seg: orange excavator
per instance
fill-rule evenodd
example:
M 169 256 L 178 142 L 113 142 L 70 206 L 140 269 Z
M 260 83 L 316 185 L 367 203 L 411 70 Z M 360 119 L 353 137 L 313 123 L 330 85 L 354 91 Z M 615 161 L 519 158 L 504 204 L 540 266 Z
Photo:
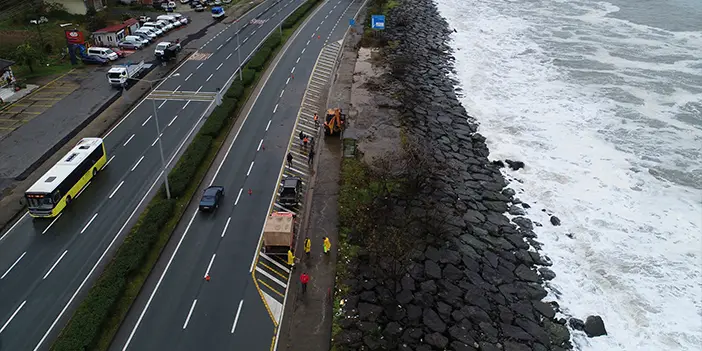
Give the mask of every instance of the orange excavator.
M 345 126 L 345 121 L 346 115 L 341 112 L 343 111 L 339 108 L 329 108 L 327 112 L 324 124 L 325 135 L 328 136 L 334 135 L 342 132 Z

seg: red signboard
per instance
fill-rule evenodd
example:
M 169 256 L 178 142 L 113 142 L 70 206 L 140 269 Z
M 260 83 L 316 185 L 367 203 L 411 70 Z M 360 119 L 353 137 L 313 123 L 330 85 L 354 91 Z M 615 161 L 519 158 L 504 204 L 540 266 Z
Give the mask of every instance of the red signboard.
M 65 36 L 68 44 L 84 44 L 85 40 L 82 32 L 78 30 L 65 30 Z

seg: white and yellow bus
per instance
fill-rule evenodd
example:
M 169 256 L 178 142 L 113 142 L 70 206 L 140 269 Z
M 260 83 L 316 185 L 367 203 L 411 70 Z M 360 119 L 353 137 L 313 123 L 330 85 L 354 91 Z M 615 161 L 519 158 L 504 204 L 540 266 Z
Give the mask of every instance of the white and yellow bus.
M 79 193 L 88 183 L 107 163 L 107 158 L 103 138 L 82 138 L 76 146 L 25 192 L 29 213 L 32 217 L 47 218 L 56 217 Z

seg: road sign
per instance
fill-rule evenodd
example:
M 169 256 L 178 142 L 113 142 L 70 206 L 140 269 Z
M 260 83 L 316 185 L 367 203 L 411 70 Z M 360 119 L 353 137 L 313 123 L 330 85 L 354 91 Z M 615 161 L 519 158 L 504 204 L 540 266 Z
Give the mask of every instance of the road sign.
M 383 15 L 372 15 L 372 29 L 377 29 L 381 30 L 385 29 L 385 16 Z
M 349 20 L 349 24 L 350 26 L 354 26 L 355 24 L 355 18 L 354 20 L 353 18 Z

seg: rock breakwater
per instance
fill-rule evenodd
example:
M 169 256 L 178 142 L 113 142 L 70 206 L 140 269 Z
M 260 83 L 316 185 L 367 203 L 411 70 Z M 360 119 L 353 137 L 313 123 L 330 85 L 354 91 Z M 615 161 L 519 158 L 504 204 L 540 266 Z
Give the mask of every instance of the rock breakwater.
M 433 198 L 434 208 L 445 219 L 442 232 L 416 245 L 410 270 L 402 279 L 394 294 L 384 287 L 367 262 L 349 264 L 355 278 L 347 281 L 349 286 L 335 340 L 338 350 L 381 350 L 388 349 L 411 350 L 564 350 L 572 348 L 565 318 L 557 318 L 558 304 L 544 301 L 547 295 L 544 284 L 555 278 L 549 258 L 537 252 L 541 247 L 533 230 L 536 225 L 523 215 L 529 206 L 514 198 L 515 192 L 508 188 L 497 164 L 490 162 L 484 137 L 477 132 L 477 126 L 458 100 L 455 87 L 458 83 L 450 78 L 453 69 L 451 51 L 447 42 L 451 31 L 431 0 L 400 0 L 398 5 L 388 12 L 387 28 L 381 36 L 389 44 L 382 49 L 388 65 L 387 85 L 394 91 L 385 93 L 398 100 L 403 129 L 430 144 L 431 156 L 442 167 L 435 172 L 430 186 L 421 195 Z M 513 167 L 525 167 L 520 162 Z

